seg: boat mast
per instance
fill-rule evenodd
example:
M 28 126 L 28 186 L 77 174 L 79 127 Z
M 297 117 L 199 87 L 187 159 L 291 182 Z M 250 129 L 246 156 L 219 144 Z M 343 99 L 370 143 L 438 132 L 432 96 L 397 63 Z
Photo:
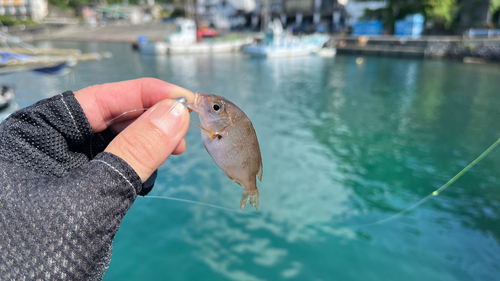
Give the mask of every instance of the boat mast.
M 262 0 L 261 13 L 261 31 L 264 32 L 270 20 L 270 13 L 269 4 L 269 0 Z

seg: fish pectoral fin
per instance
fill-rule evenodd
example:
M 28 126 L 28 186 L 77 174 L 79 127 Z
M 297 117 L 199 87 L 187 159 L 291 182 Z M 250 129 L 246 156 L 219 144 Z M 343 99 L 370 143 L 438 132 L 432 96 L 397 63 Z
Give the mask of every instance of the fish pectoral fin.
M 221 136 L 217 133 L 214 133 L 204 128 L 196 123 L 192 121 L 191 122 L 197 126 L 203 131 L 212 139 L 218 138 L 218 136 Z

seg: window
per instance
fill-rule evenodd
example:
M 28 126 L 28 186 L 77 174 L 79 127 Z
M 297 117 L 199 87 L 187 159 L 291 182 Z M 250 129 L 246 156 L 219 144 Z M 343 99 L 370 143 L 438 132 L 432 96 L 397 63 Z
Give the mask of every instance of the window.
M 286 0 L 285 5 L 286 11 L 291 12 L 297 11 L 298 12 L 303 12 L 312 11 L 314 2 L 314 0 Z

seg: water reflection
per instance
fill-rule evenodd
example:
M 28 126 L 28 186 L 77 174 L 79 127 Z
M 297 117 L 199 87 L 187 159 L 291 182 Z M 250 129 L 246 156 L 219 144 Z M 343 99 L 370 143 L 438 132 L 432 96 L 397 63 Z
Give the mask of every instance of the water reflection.
M 443 140 L 434 130 L 450 123 L 442 109 L 444 103 L 455 102 L 447 97 L 451 77 L 443 76 L 443 68 L 434 69 L 418 61 L 405 61 L 395 64 L 389 60 L 378 62 L 367 59 L 365 68 L 360 69 L 346 62 L 349 58 L 338 57 L 339 67 L 332 67 L 333 61 L 320 61 L 323 67 L 312 66 L 309 59 L 280 62 L 274 61 L 251 60 L 249 66 L 239 70 L 243 75 L 258 72 L 252 85 L 253 97 L 250 101 L 228 90 L 222 92 L 229 98 L 249 101 L 245 110 L 254 121 L 261 142 L 265 171 L 265 181 L 260 187 L 263 207 L 259 211 L 262 217 L 243 217 L 233 214 L 222 216 L 218 213 L 195 207 L 194 220 L 187 224 L 184 234 L 188 242 L 201 248 L 202 260 L 214 270 L 233 280 L 258 280 L 264 276 L 252 272 L 262 272 L 262 267 L 270 267 L 279 272 L 281 278 L 302 276 L 304 265 L 290 250 L 289 244 L 326 241 L 331 242 L 332 236 L 344 241 L 355 240 L 373 241 L 377 231 L 338 226 L 347 223 L 370 222 L 395 213 L 429 193 L 462 168 L 466 160 L 452 160 L 456 165 L 442 165 L 451 156 L 442 154 L 442 141 L 453 144 L 454 140 Z M 218 179 L 213 197 L 202 197 L 197 199 L 228 205 L 231 200 L 236 201 L 241 191 L 229 181 L 225 180 L 219 171 L 213 171 L 220 176 L 208 175 L 200 180 L 200 184 Z M 423 208 L 433 210 L 425 219 L 456 230 L 460 229 L 459 225 L 449 225 L 449 216 L 435 213 L 439 211 L 451 212 L 455 221 L 461 208 L 446 198 L 434 201 Z M 422 238 L 427 227 L 414 220 L 402 220 L 408 223 L 400 232 Z M 345 83 L 353 77 L 362 80 L 358 85 Z M 280 247 L 280 239 L 287 242 Z M 258 107 L 264 100 L 266 106 Z M 455 130 L 449 137 L 457 136 Z M 276 122 L 265 122 L 268 118 Z M 243 86 L 237 90 L 246 91 Z
M 135 279 L 205 280 L 375 280 L 496 280 L 500 274 L 500 231 L 499 152 L 495 151 L 445 192 L 398 220 L 377 227 L 353 227 L 390 216 L 416 202 L 446 182 L 499 137 L 500 102 L 497 89 L 498 70 L 488 66 L 470 66 L 452 62 L 373 58 L 365 58 L 362 65 L 355 64 L 356 57 L 338 56 L 334 59 L 314 57 L 274 60 L 259 60 L 247 58 L 239 54 L 156 57 L 133 54 L 129 45 L 56 43 L 60 46 L 114 52 L 114 59 L 96 64 L 78 64 L 71 77 L 11 76 L 35 81 L 33 90 L 28 84 L 19 90 L 26 104 L 67 89 L 79 89 L 92 84 L 149 76 L 175 83 L 192 90 L 224 95 L 242 108 L 254 123 L 261 145 L 264 168 L 263 182 L 258 184 L 260 192 L 260 209 L 256 212 L 247 208 L 240 214 L 179 202 L 140 198 L 126 217 L 114 244 L 112 263 L 104 279 L 130 280 Z M 186 137 L 188 150 L 183 155 L 170 158 L 161 168 L 153 194 L 189 199 L 237 209 L 242 189 L 231 181 L 216 166 L 202 145 L 199 128 L 191 127 Z

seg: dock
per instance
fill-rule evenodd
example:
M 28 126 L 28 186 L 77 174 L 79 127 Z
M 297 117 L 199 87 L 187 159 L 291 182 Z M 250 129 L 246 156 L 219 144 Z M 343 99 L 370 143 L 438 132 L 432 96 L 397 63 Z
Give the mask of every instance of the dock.
M 359 46 L 353 45 L 355 46 L 337 46 L 337 52 L 340 53 L 352 54 L 371 55 L 387 56 L 404 57 L 425 58 L 425 48 L 413 46 L 389 46 L 377 45 Z
M 152 41 L 159 41 L 164 40 L 166 34 L 175 32 L 175 26 L 172 24 L 162 23 L 158 23 L 154 23 L 139 25 L 131 25 L 127 26 L 123 25 L 115 25 L 109 24 L 105 26 L 100 26 L 92 28 L 77 25 L 68 26 L 59 29 L 55 29 L 50 32 L 42 34 L 26 34 L 25 36 L 21 36 L 24 41 L 34 41 L 38 40 L 61 41 L 84 42 L 113 42 L 132 43 L 137 42 L 137 38 L 140 36 L 146 36 Z
M 473 38 L 458 36 L 426 36 L 419 38 L 407 38 L 391 36 L 361 36 L 357 37 L 353 36 L 335 36 L 337 52 L 340 54 L 350 54 L 380 56 L 400 57 L 417 58 L 421 59 L 428 58 L 441 59 L 445 58 L 462 60 L 465 58 L 480 58 L 483 60 L 496 61 L 500 61 L 500 37 L 477 38 Z
M 74 56 L 78 56 L 82 55 L 81 50 L 77 49 L 49 49 L 29 48 L 0 48 L 0 52 L 11 52 L 19 54 L 30 55 L 61 55 Z

